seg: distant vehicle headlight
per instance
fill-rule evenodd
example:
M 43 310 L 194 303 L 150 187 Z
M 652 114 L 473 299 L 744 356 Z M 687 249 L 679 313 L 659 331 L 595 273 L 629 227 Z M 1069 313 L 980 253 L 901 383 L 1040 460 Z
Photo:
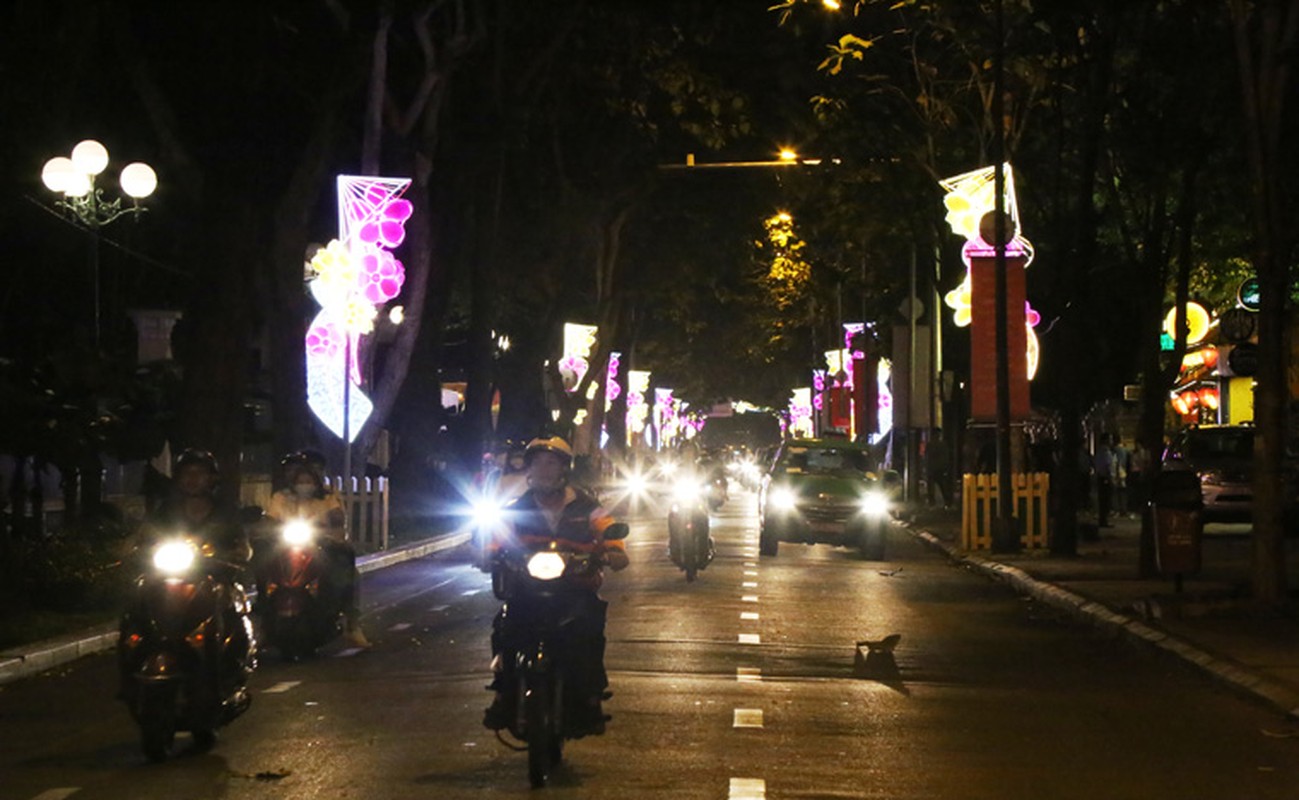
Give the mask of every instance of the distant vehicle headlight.
M 564 573 L 566 562 L 564 558 L 560 553 L 552 551 L 542 551 L 532 555 L 527 562 L 528 573 L 535 579 L 547 581 L 557 579 Z
M 888 495 L 885 492 L 877 490 L 872 490 L 862 495 L 859 502 L 860 508 L 863 513 L 870 516 L 882 516 L 889 514 L 890 503 Z
M 628 492 L 633 495 L 642 495 L 648 492 L 649 487 L 649 483 L 645 476 L 639 473 L 630 473 L 625 480 L 625 487 Z
M 785 511 L 791 510 L 796 507 L 797 497 L 790 489 L 781 487 L 772 489 L 769 496 L 769 504 L 775 509 Z
M 295 519 L 287 522 L 281 532 L 282 541 L 291 546 L 302 546 L 310 543 L 314 537 L 314 528 L 309 521 L 301 519 Z
M 180 575 L 186 573 L 193 565 L 198 556 L 198 549 L 193 543 L 183 540 L 173 540 L 161 543 L 155 547 L 152 559 L 154 567 L 160 572 L 167 575 Z

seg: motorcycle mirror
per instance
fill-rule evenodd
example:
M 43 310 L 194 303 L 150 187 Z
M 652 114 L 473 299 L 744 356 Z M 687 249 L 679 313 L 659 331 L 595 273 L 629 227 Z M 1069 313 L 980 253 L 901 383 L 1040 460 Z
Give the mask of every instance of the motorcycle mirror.
M 625 523 L 614 523 L 604 530 L 603 539 L 607 541 L 614 540 L 621 540 L 626 538 L 630 534 L 629 526 Z

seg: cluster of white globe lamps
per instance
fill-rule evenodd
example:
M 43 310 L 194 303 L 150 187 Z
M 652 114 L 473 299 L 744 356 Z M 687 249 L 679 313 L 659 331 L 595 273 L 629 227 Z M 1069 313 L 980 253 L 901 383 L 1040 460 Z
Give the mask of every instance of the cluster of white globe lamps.
M 46 162 L 42 171 L 42 182 L 52 191 L 61 193 L 70 198 L 79 198 L 91 195 L 94 190 L 94 178 L 108 166 L 109 154 L 104 145 L 94 140 L 85 140 L 74 146 L 70 157 L 55 157 Z M 142 162 L 132 162 L 122 169 L 119 178 L 120 187 L 125 194 L 137 200 L 145 198 L 152 194 L 157 186 L 157 175 L 150 166 Z

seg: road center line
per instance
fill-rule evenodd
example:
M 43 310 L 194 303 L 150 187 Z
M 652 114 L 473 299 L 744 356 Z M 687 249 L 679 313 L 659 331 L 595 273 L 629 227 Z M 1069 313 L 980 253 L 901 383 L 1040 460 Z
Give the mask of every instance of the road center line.
M 280 693 L 286 692 L 301 684 L 301 681 L 283 681 L 275 684 L 267 689 L 263 690 L 263 694 Z
M 757 645 L 761 643 L 760 636 L 757 634 L 742 633 L 738 635 L 738 644 L 744 644 Z
M 762 709 L 738 709 L 734 709 L 733 728 L 764 728 Z
M 59 787 L 61 788 L 49 789 L 33 797 L 32 800 L 63 800 L 80 791 L 80 787 Z
M 765 800 L 765 780 L 752 778 L 730 778 L 728 800 Z

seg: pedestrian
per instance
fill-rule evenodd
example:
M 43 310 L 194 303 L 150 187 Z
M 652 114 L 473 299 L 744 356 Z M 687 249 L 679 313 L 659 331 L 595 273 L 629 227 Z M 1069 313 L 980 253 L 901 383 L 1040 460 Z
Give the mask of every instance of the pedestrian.
M 1149 484 L 1151 472 L 1153 466 L 1150 451 L 1139 439 L 1135 443 L 1129 458 L 1128 478 L 1129 498 L 1130 508 L 1143 509 L 1149 500 Z
M 1131 516 L 1129 485 L 1130 461 L 1130 449 L 1120 441 L 1113 446 L 1114 473 L 1114 507 L 1117 513 L 1127 517 Z
M 1098 442 L 1092 458 L 1092 466 L 1095 477 L 1097 496 L 1097 528 L 1112 527 L 1109 521 L 1115 476 L 1115 461 L 1112 446 L 1113 438 L 1112 434 L 1103 434 Z

